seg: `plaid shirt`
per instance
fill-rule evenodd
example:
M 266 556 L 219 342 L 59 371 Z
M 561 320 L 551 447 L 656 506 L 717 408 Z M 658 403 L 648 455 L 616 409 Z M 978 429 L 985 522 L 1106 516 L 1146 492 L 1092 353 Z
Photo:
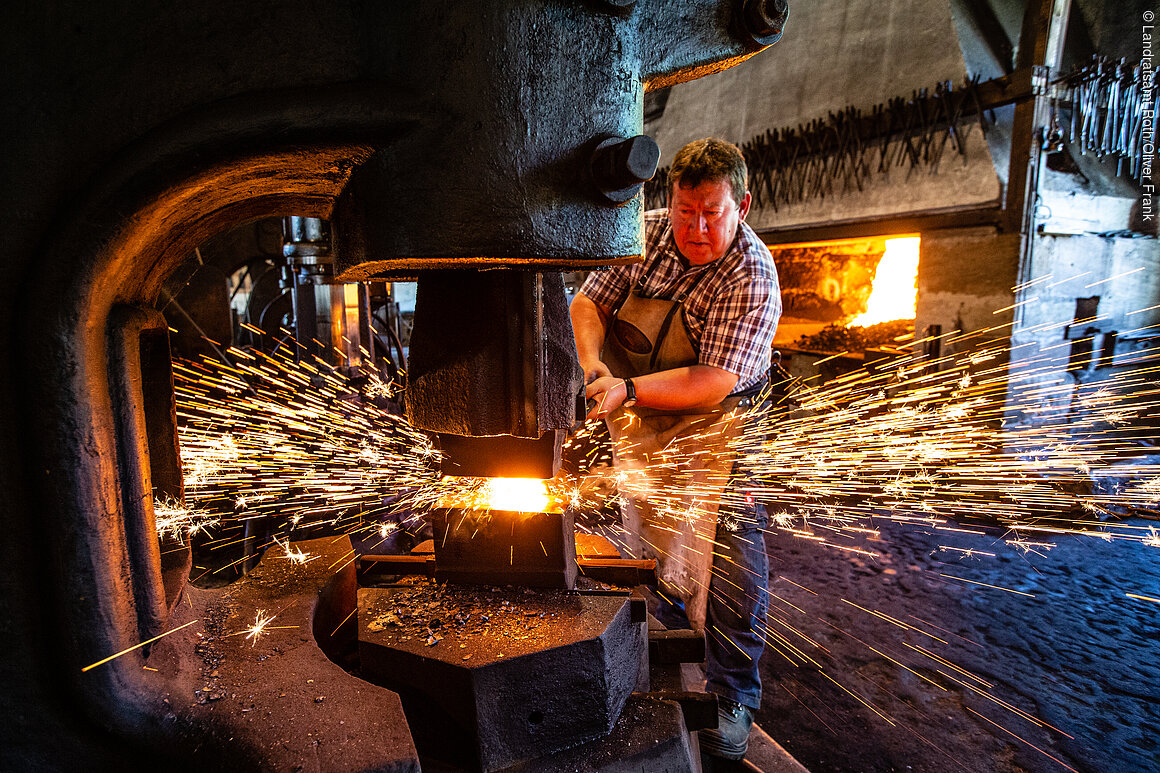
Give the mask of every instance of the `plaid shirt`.
M 741 392 L 764 379 L 771 364 L 771 343 L 783 308 L 776 269 L 769 249 L 743 221 L 728 252 L 718 260 L 701 266 L 690 266 L 677 250 L 667 209 L 647 211 L 644 216 L 645 246 L 643 262 L 590 273 L 580 291 L 599 306 L 610 311 L 618 310 L 633 289 L 641 297 L 675 300 L 686 294 L 682 306 L 682 316 L 700 363 L 722 369 L 739 376 L 734 392 Z

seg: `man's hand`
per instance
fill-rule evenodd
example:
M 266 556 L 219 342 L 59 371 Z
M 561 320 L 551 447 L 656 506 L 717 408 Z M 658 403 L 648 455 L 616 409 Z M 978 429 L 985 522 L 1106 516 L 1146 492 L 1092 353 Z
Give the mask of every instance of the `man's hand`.
M 580 363 L 585 375 L 585 384 L 589 384 L 602 377 L 611 377 L 612 375 L 608 366 L 601 361 L 597 360 L 589 363 L 582 362 Z
M 624 380 L 610 376 L 602 376 L 589 383 L 586 389 L 586 398 L 592 405 L 587 415 L 587 419 L 603 418 L 621 406 L 627 396 Z
M 737 375 L 716 367 L 699 364 L 633 377 L 638 406 L 668 411 L 684 411 L 709 409 L 719 404 L 728 396 L 738 380 Z M 586 390 L 586 398 L 594 403 L 588 414 L 588 418 L 603 417 L 619 408 L 627 397 L 623 379 L 610 376 L 600 376 L 590 383 Z

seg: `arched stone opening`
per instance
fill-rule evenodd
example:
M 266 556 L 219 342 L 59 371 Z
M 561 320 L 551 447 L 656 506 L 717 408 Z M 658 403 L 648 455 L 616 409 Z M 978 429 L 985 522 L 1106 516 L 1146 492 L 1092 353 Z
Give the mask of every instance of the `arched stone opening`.
M 148 648 L 137 645 L 171 629 L 169 618 L 186 576 L 170 570 L 162 581 L 152 517 L 150 460 L 159 456 L 140 419 L 159 404 L 142 390 L 139 340 L 157 326 L 154 308 L 164 280 L 210 235 L 255 219 L 289 213 L 327 217 L 351 170 L 373 152 L 363 144 L 295 145 L 247 152 L 210 151 L 216 138 L 208 137 L 203 145 L 184 139 L 184 164 L 158 155 L 140 160 L 133 175 L 120 165 L 107 179 L 116 180 L 64 218 L 24 287 L 20 340 L 25 393 L 39 408 L 25 418 L 34 451 L 27 468 L 41 506 L 39 537 L 55 579 L 51 594 L 59 661 L 66 686 L 93 717 L 109 729 L 160 742 L 167 735 L 159 720 L 168 710 L 162 704 L 169 685 L 143 669 Z M 86 673 L 84 668 L 124 649 L 132 651 Z M 141 547 L 153 539 L 153 554 Z

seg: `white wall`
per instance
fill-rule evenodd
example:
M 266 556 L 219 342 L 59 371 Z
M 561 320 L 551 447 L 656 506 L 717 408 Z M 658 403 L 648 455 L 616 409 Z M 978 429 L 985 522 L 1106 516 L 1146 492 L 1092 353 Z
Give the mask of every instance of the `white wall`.
M 1038 238 L 1027 288 L 1022 294 L 1020 319 L 1012 340 L 1012 403 L 1038 402 L 1055 410 L 1024 418 L 1031 423 L 1059 418 L 1070 410 L 1075 379 L 1067 374 L 1070 347 L 1066 341 L 1064 326 L 1074 319 L 1076 298 L 1099 296 L 1098 319 L 1090 325 L 1104 331 L 1117 331 L 1122 338 L 1144 339 L 1155 336 L 1151 350 L 1160 344 L 1160 301 L 1160 254 L 1153 239 L 1102 238 L 1093 235 L 1045 237 Z M 1093 368 L 1079 375 L 1084 384 L 1102 382 L 1120 373 L 1160 364 L 1160 351 L 1152 351 L 1141 357 L 1126 356 L 1111 367 Z M 1097 353 L 1102 341 L 1098 335 L 1095 341 Z

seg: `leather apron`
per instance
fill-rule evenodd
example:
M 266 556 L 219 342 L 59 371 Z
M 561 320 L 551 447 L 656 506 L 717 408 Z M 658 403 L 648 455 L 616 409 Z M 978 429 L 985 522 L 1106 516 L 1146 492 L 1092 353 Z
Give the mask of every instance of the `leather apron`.
M 729 480 L 735 456 L 729 449 L 730 441 L 741 432 L 740 397 L 729 397 L 719 405 L 684 413 L 638 407 L 616 410 L 607 419 L 614 448 L 623 517 L 629 547 L 636 557 L 657 559 L 659 591 L 672 601 L 684 601 L 686 614 L 694 630 L 704 631 L 719 502 Z M 641 298 L 633 291 L 611 319 L 601 358 L 615 377 L 628 378 L 698 363 L 697 354 L 680 313 L 685 294 L 674 300 Z

